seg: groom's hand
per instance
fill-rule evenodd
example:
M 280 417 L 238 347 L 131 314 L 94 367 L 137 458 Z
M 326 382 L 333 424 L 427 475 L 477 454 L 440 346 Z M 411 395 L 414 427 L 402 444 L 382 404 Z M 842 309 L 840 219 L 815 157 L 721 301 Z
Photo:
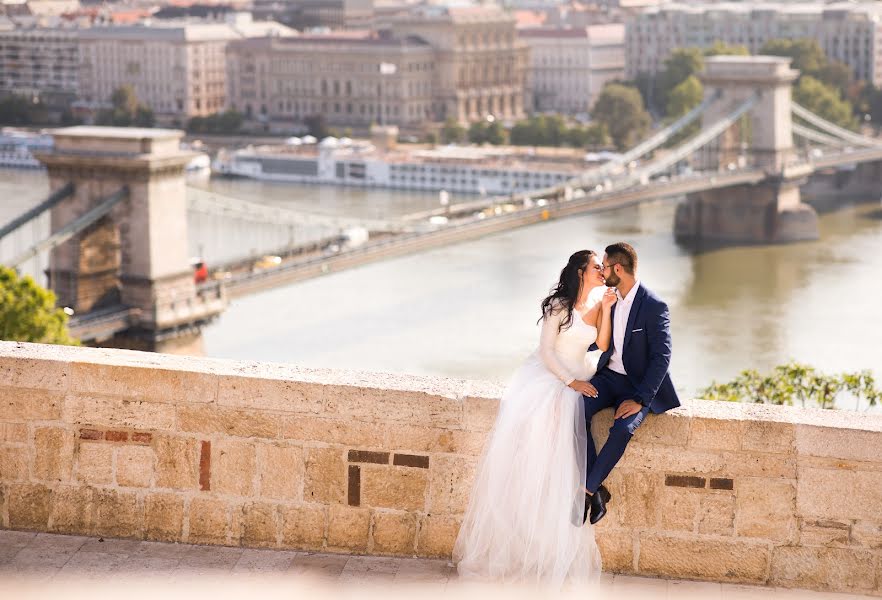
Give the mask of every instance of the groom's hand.
M 614 419 L 626 418 L 638 413 L 643 408 L 641 404 L 633 400 L 624 400 L 618 407 L 615 413 Z

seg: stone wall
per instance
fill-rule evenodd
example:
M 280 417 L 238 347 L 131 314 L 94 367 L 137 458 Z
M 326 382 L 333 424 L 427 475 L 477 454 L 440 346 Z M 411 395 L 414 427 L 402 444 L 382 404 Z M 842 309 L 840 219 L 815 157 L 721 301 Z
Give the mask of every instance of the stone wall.
M 499 388 L 488 384 L 432 378 L 296 368 L 288 365 L 198 359 L 115 350 L 60 347 L 0 342 L 0 526 L 7 528 L 199 543 L 396 555 L 449 556 L 467 499 L 474 469 L 496 411 Z M 644 423 L 608 484 L 614 497 L 609 514 L 597 531 L 607 570 L 617 572 L 882 594 L 882 416 L 698 401 Z M 594 433 L 600 438 L 612 419 L 606 413 Z

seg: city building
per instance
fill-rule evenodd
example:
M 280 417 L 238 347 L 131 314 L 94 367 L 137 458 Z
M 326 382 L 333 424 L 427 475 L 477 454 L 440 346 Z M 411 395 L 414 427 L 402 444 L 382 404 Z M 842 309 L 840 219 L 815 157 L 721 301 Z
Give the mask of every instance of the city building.
M 720 2 L 716 3 L 674 3 L 648 8 L 628 22 L 626 33 L 626 72 L 630 79 L 641 73 L 652 75 L 663 69 L 664 62 L 674 49 L 685 47 L 710 48 L 716 41 L 744 46 L 756 54 L 768 40 L 779 38 L 809 38 L 817 40 L 829 59 L 840 61 L 848 65 L 856 78 L 870 81 L 877 85 L 882 83 L 882 2 L 796 2 L 790 3 Z
M 331 125 L 364 127 L 373 123 L 417 126 L 429 121 L 443 121 L 450 117 L 462 122 L 485 118 L 517 119 L 523 116 L 528 47 L 517 38 L 514 19 L 496 6 L 470 6 L 464 7 L 420 6 L 389 20 L 389 26 L 379 31 L 359 30 L 310 33 L 290 38 L 241 40 L 229 44 L 230 106 L 266 120 L 298 122 L 311 115 L 322 114 Z
M 21 27 L 11 26 L 0 30 L 0 95 L 13 94 L 39 99 L 51 108 L 62 108 L 67 106 L 76 98 L 78 91 L 78 53 L 77 30 L 72 28 Z
M 165 21 L 145 22 L 128 26 L 97 26 L 79 30 L 79 97 L 84 106 L 94 109 L 107 105 L 113 92 L 122 85 L 131 85 L 140 101 L 152 109 L 160 121 L 180 120 L 195 116 L 204 116 L 224 110 L 227 104 L 227 45 L 230 41 L 258 37 L 296 35 L 295 31 L 275 22 L 254 22 L 248 13 L 236 13 L 219 22 Z
M 530 46 L 530 70 L 529 79 L 534 110 L 567 114 L 584 114 L 588 112 L 605 84 L 609 81 L 624 78 L 625 57 L 624 48 L 625 27 L 621 24 L 604 24 L 575 28 L 553 27 L 531 27 L 519 29 L 518 36 Z

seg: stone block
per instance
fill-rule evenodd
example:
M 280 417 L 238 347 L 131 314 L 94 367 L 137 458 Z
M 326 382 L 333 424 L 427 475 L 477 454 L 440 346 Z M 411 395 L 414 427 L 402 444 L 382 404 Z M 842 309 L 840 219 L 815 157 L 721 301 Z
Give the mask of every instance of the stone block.
M 325 410 L 328 415 L 337 418 L 348 417 L 363 421 L 387 422 L 394 421 L 417 424 L 431 423 L 443 427 L 460 427 L 462 420 L 462 404 L 459 400 L 426 394 L 421 392 L 347 386 L 343 385 L 335 387 L 334 394 L 327 397 Z
M 28 427 L 26 423 L 0 423 L 0 443 L 27 443 L 28 439 Z
M 461 524 L 461 518 L 450 515 L 427 514 L 421 521 L 417 541 L 417 554 L 422 557 L 449 558 L 452 554 Z
M 76 468 L 77 480 L 89 484 L 108 484 L 113 482 L 113 446 L 102 442 L 95 442 L 81 441 L 77 449 Z
M 802 519 L 799 524 L 799 541 L 801 546 L 847 547 L 849 544 L 850 526 L 850 522 L 826 520 Z
M 387 427 L 386 440 L 382 447 L 400 451 L 457 454 L 480 456 L 487 437 L 483 431 L 468 431 L 399 424 L 391 424 Z
M 366 552 L 368 545 L 370 522 L 370 510 L 345 506 L 338 504 L 331 504 L 329 508 L 329 521 L 327 542 L 329 547 L 346 550 L 350 552 Z
M 727 470 L 726 460 L 720 451 L 687 449 L 651 444 L 630 444 L 616 469 L 660 473 L 699 474 L 726 474 Z
M 57 427 L 40 427 L 35 430 L 34 439 L 34 464 L 33 475 L 37 480 L 56 482 L 68 482 L 71 476 L 74 452 L 74 435 L 73 431 Z
M 346 465 L 344 459 L 344 449 L 332 447 L 330 448 L 309 448 L 307 452 L 303 498 L 307 502 L 330 503 L 344 503 L 346 496 L 345 484 L 346 480 Z
M 882 471 L 855 471 L 800 467 L 798 483 L 797 508 L 801 516 L 835 520 L 850 519 L 874 521 L 879 519 L 879 508 L 882 504 Z
M 673 415 L 668 414 L 658 415 L 651 414 L 644 421 L 635 433 L 634 440 L 643 443 L 656 444 L 682 447 L 688 445 L 690 434 L 690 420 L 687 416 Z
M 608 486 L 613 497 L 610 506 L 610 516 L 614 516 L 615 522 L 623 526 L 639 528 L 653 527 L 657 520 L 660 507 L 659 499 L 663 485 L 661 474 L 634 472 L 623 472 L 610 477 Z
M 142 536 L 143 526 L 143 506 L 134 492 L 124 492 L 111 489 L 103 489 L 94 491 L 94 513 L 95 517 L 94 530 L 96 534 L 101 535 L 120 538 L 137 538 Z
M 327 508 L 320 505 L 283 506 L 279 506 L 279 512 L 281 523 L 282 545 L 291 548 L 309 550 L 318 550 L 323 548 L 327 522 Z
M 744 421 L 742 444 L 742 449 L 746 451 L 762 452 L 780 454 L 793 454 L 796 448 L 795 443 L 795 424 L 758 420 Z
M 125 445 L 118 448 L 116 456 L 116 477 L 118 485 L 126 487 L 150 487 L 154 476 L 156 457 L 152 448 L 148 446 Z
M 199 544 L 223 544 L 227 539 L 229 531 L 229 517 L 226 504 L 221 500 L 210 498 L 195 498 L 190 501 L 189 514 L 189 531 L 188 542 Z
M 146 496 L 144 501 L 145 507 L 145 531 L 146 539 L 156 541 L 175 542 L 182 541 L 183 535 L 184 507 L 184 498 L 173 493 L 151 493 Z
M 177 426 L 180 431 L 187 432 L 209 434 L 223 434 L 235 437 L 274 438 L 278 437 L 279 425 L 276 416 L 269 413 L 250 410 L 241 410 L 219 407 L 215 405 L 196 405 L 190 406 L 182 405 L 177 408 Z
M 736 451 L 741 448 L 742 438 L 742 421 L 732 420 L 710 419 L 697 417 L 691 419 L 689 447 L 699 449 L 711 449 Z
M 258 502 L 249 502 L 242 507 L 242 520 L 241 541 L 244 546 L 253 547 L 277 547 L 278 526 L 274 504 Z
M 166 369 L 153 365 L 138 366 L 101 364 L 96 362 L 76 362 L 71 365 L 70 390 L 75 393 L 93 394 L 148 401 L 155 403 L 205 403 L 214 402 L 217 397 L 218 377 L 213 374 L 183 369 Z
M 156 459 L 156 487 L 184 490 L 199 489 L 199 471 L 200 445 L 199 441 L 194 439 L 164 436 L 156 436 L 154 443 Z
M 634 569 L 634 535 L 631 531 L 608 528 L 604 528 L 602 531 L 598 530 L 596 540 L 601 553 L 604 572 L 621 573 L 632 573 Z
M 791 479 L 796 479 L 797 465 L 796 457 L 792 455 L 760 453 L 743 451 L 739 452 L 722 452 L 725 467 L 721 473 L 729 477 L 750 477 Z
M 719 535 L 728 536 L 734 534 L 735 500 L 734 495 L 721 493 L 713 493 L 711 494 L 703 494 L 698 519 L 698 530 L 700 534 Z
M 29 478 L 28 471 L 28 449 L 24 446 L 8 446 L 4 445 L 0 447 L 0 481 L 24 481 Z
M 467 397 L 462 401 L 463 407 L 462 426 L 465 430 L 483 432 L 489 432 L 492 428 L 495 422 L 498 411 L 499 403 L 499 399 L 477 398 Z
M 861 549 L 849 549 L 806 547 L 785 547 L 775 547 L 772 554 L 770 583 L 781 587 L 794 587 L 841 592 L 850 592 L 865 593 L 876 589 L 876 558 L 872 552 Z
M 651 533 L 640 533 L 638 565 L 639 574 L 681 579 L 688 578 L 737 583 L 764 583 L 767 578 L 769 555 L 769 548 L 767 544 L 733 540 L 720 541 L 712 538 L 684 537 Z
M 662 495 L 661 508 L 659 512 L 659 523 L 661 528 L 668 531 L 680 531 L 691 532 L 695 531 L 698 518 L 701 508 L 701 501 L 706 492 L 694 489 L 684 488 L 674 488 L 666 487 Z
M 213 444 L 211 460 L 212 467 L 211 480 L 211 489 L 216 492 L 248 497 L 254 493 L 254 479 L 256 467 L 256 457 L 255 446 L 251 443 L 235 441 L 218 441 Z
M 795 541 L 797 533 L 796 508 L 796 489 L 793 482 L 762 478 L 740 478 L 737 483 L 736 492 L 736 513 L 735 524 L 736 532 L 739 537 L 752 537 L 787 543 Z
M 51 503 L 51 493 L 50 488 L 37 484 L 11 484 L 6 486 L 8 519 L 9 527 L 13 529 L 34 530 L 46 531 L 48 525 Z
M 825 457 L 840 460 L 850 460 L 872 462 L 880 461 L 878 450 L 882 437 L 882 433 L 878 432 L 815 426 L 811 425 L 800 425 L 796 427 L 795 442 L 796 450 L 800 456 L 806 456 Z
M 0 387 L 23 388 L 58 391 L 64 391 L 68 388 L 69 374 L 69 365 L 67 361 L 38 358 L 37 359 L 6 355 L 0 357 Z
M 257 444 L 257 457 L 259 484 L 259 496 L 266 498 L 293 500 L 302 500 L 305 470 L 304 451 L 301 447 L 264 444 Z
M 374 449 L 384 448 L 384 426 L 378 424 L 345 419 L 322 418 L 303 415 L 286 415 L 281 418 L 280 437 L 295 440 Z
M 372 548 L 372 553 L 387 554 L 402 556 L 412 556 L 415 552 L 417 519 L 413 514 L 404 512 L 376 512 L 373 517 L 372 536 L 373 543 Z
M 87 535 L 92 532 L 93 498 L 93 489 L 88 487 L 58 486 L 52 492 L 48 530 L 55 533 Z
M 218 404 L 223 406 L 248 407 L 259 409 L 301 413 L 321 413 L 327 386 L 291 380 L 230 376 L 223 376 L 220 380 L 220 386 L 218 392 Z
M 874 549 L 882 549 L 882 523 L 873 523 L 858 521 L 853 524 L 851 528 L 850 536 L 851 544 Z
M 433 513 L 446 514 L 456 514 L 463 513 L 467 506 L 477 466 L 477 457 L 460 457 L 439 455 L 432 457 L 429 472 L 429 497 L 427 510 Z
M 8 421 L 21 420 L 57 420 L 61 418 L 64 394 L 60 392 L 35 389 L 29 389 L 5 386 L 0 386 L 0 420 Z
M 383 466 L 370 466 L 366 465 L 362 467 L 361 480 L 361 506 L 389 508 L 394 509 L 424 511 L 426 503 L 426 490 L 428 482 L 428 473 L 426 469 L 419 469 L 407 467 Z
M 77 393 L 68 395 L 64 400 L 63 420 L 71 424 L 122 428 L 173 430 L 175 422 L 175 407 L 170 404 L 114 397 L 95 396 Z

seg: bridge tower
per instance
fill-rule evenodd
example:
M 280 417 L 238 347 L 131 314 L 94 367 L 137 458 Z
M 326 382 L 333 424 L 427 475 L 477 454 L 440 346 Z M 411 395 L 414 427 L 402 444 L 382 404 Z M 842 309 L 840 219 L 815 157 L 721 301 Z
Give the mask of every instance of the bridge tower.
M 51 249 L 48 286 L 56 293 L 59 305 L 73 308 L 72 332 L 95 344 L 151 351 L 201 353 L 201 327 L 221 312 L 226 303 L 220 286 L 197 289 L 189 257 L 184 169 L 193 154 L 179 149 L 183 132 L 172 130 L 77 126 L 53 131 L 55 149 L 37 156 L 47 167 L 52 192 L 73 183 L 74 192 L 51 209 L 51 233 L 62 233 L 73 221 L 86 219 L 90 224 Z
M 707 58 L 701 78 L 706 98 L 717 97 L 702 116 L 703 126 L 709 126 L 725 117 L 746 101 L 754 101 L 750 110 L 713 142 L 701 150 L 696 158 L 698 169 L 708 171 L 750 167 L 763 170 L 767 177 L 759 184 L 734 186 L 691 193 L 677 209 L 674 234 L 680 242 L 700 244 L 782 243 L 819 238 L 817 216 L 813 208 L 801 202 L 799 187 L 807 175 L 798 168 L 788 167 L 794 157 L 791 121 L 791 86 L 800 73 L 790 67 L 790 58 L 770 56 L 718 56 Z

